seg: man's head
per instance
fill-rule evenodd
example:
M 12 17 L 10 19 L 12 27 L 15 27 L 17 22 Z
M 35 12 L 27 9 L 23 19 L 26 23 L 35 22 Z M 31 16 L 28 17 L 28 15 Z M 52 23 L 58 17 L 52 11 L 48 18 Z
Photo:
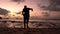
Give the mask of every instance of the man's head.
M 24 8 L 27 8 L 27 5 L 25 5 Z

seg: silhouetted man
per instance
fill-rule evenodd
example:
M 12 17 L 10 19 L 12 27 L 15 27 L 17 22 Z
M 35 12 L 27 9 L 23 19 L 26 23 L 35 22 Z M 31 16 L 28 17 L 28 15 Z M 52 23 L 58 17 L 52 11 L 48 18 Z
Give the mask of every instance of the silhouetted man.
M 34 10 L 31 8 L 27 8 L 27 6 L 25 5 L 22 12 L 24 19 L 24 28 L 28 27 L 26 28 L 28 28 L 29 16 L 30 18 L 29 10 L 33 10 L 32 11 Z

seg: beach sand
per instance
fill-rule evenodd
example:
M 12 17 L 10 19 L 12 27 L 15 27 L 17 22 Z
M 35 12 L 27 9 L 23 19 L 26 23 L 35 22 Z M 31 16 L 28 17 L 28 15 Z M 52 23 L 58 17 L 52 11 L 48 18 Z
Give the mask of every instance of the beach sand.
M 25 28 L 0 28 L 0 34 L 59 34 L 60 33 L 60 29 L 58 28 L 29 28 L 23 29 Z

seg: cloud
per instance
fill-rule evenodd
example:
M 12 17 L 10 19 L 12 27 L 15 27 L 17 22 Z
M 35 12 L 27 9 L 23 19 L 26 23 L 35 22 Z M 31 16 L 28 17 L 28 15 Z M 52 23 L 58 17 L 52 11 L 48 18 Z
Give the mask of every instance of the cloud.
M 9 11 L 5 9 L 1 8 L 0 9 L 0 15 L 8 15 Z
M 39 4 L 41 5 L 38 5 L 39 8 L 45 10 L 56 11 L 60 11 L 60 0 L 50 0 L 49 3 L 51 5 L 47 6 L 46 5 L 46 4 L 49 5 L 46 3 L 43 5 Z M 43 0 L 42 3 L 43 4 Z
M 60 5 L 60 0 L 51 0 L 53 4 L 54 2 L 56 5 Z
M 21 14 L 21 12 L 17 12 L 19 13 L 15 13 L 17 14 Z
M 25 0 L 12 0 L 10 1 L 17 2 L 19 4 L 21 2 L 25 2 Z
M 51 6 L 45 7 L 47 6 L 43 7 L 45 6 L 40 7 L 44 10 L 56 11 L 60 11 L 60 8 L 56 7 L 53 6 L 52 8 Z

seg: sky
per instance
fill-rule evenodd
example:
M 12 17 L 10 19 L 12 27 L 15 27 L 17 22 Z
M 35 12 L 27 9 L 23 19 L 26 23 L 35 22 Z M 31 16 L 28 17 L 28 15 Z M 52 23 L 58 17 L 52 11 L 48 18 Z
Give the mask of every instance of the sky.
M 15 18 L 19 16 L 21 18 L 23 17 L 21 16 L 23 15 L 19 14 L 16 13 L 21 12 L 24 6 L 25 5 L 26 5 L 31 8 L 33 8 L 33 12 L 32 10 L 30 13 L 31 18 L 37 19 L 42 18 L 56 18 L 60 19 L 60 14 L 59 16 L 60 12 L 58 11 L 51 10 L 50 12 L 50 9 L 45 10 L 43 10 L 47 8 L 47 7 L 51 5 L 50 2 L 51 4 L 50 0 L 22 0 L 24 1 L 20 0 L 16 1 L 10 0 L 0 0 L 0 8 L 2 8 L 7 10 L 11 13 L 7 13 L 10 14 L 7 16 L 12 18 L 13 17 L 14 18 L 15 16 Z M 40 8 L 44 6 L 45 6 L 46 8 Z M 53 3 L 54 3 L 54 2 L 53 1 Z M 1 12 L 1 11 L 0 10 L 0 12 Z M 3 15 L 3 17 L 4 17 L 4 16 Z
M 32 1 L 26 0 L 25 2 L 21 2 L 19 5 L 17 2 L 14 2 L 10 0 L 0 0 L 0 7 L 8 10 L 12 12 L 17 12 L 22 11 L 22 10 L 24 6 L 24 5 L 28 5 L 28 7 L 30 7 L 34 9 L 34 14 L 36 10 L 37 12 L 38 10 L 38 9 L 35 4 L 35 2 L 30 2 Z M 29 3 L 28 4 L 28 2 L 29 2 Z M 30 4 L 31 4 L 31 5 L 30 6 Z

